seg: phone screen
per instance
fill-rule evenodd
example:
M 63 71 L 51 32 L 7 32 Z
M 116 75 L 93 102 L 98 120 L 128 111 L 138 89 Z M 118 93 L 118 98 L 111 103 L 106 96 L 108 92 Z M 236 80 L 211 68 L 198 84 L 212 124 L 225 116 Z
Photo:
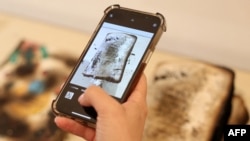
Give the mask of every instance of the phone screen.
M 154 34 L 152 33 L 139 30 L 104 22 L 95 38 L 90 47 L 87 51 L 71 80 L 70 83 L 73 87 L 79 87 L 80 89 L 84 89 L 91 85 L 97 85 L 101 87 L 108 93 L 113 96 L 117 98 L 121 98 L 136 69 L 150 42 Z
M 107 93 L 120 101 L 124 100 L 124 94 L 128 92 L 128 88 L 135 80 L 135 74 L 140 69 L 139 67 L 143 60 L 143 56 L 148 52 L 149 47 L 161 25 L 161 19 L 156 16 L 120 9 L 113 9 L 107 13 L 98 27 L 95 33 L 81 57 L 77 65 L 71 74 L 68 80 L 60 94 L 59 100 L 57 100 L 57 107 L 60 112 L 66 113 L 92 120 L 94 119 L 85 112 L 77 101 L 78 97 L 85 91 L 85 89 L 91 85 L 97 85 L 104 89 Z M 64 106 L 69 105 L 71 106 Z

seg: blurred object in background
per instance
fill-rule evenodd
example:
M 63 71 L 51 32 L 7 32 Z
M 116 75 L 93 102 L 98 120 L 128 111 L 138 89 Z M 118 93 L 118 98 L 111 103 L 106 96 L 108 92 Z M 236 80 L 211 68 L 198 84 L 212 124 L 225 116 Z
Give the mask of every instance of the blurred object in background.
M 25 40 L 23 40 L 5 61 L 0 66 L 0 77 L 1 75 L 0 85 L 0 140 L 31 141 L 62 141 L 65 135 L 62 131 L 58 129 L 54 123 L 54 116 L 50 110 L 52 100 L 55 98 L 56 91 L 64 81 L 72 68 L 76 62 L 76 58 L 68 58 L 64 55 L 60 56 L 58 52 L 57 53 L 49 52 L 47 47 L 43 46 L 43 45 Z

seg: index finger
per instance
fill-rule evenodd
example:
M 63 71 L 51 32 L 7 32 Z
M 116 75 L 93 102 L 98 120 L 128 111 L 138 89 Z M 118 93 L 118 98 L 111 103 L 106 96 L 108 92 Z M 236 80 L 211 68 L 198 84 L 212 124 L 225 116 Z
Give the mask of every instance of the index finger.
M 147 80 L 145 74 L 143 73 L 140 78 L 136 86 L 129 97 L 127 101 L 129 102 L 130 101 L 135 101 L 137 103 L 146 102 L 147 88 Z

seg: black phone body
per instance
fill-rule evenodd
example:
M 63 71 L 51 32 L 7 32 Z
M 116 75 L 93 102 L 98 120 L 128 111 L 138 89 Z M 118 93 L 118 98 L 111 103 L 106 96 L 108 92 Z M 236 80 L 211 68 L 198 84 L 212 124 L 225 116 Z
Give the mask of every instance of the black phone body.
M 104 15 L 83 52 L 77 64 L 71 73 L 56 99 L 53 101 L 52 108 L 55 114 L 74 119 L 80 122 L 85 123 L 91 127 L 95 127 L 96 119 L 97 114 L 93 108 L 89 107 L 82 107 L 78 102 L 78 97 L 83 94 L 86 88 L 91 85 L 97 85 L 104 89 L 109 94 L 117 100 L 122 103 L 126 100 L 136 84 L 147 62 L 155 48 L 155 46 L 163 32 L 166 31 L 165 18 L 159 13 L 154 14 L 121 7 L 118 5 L 112 5 L 105 10 Z

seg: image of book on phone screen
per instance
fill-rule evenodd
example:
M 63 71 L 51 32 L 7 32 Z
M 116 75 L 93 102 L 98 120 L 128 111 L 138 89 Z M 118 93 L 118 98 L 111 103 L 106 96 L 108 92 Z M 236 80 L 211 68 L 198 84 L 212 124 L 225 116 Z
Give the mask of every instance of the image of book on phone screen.
M 84 93 L 85 89 L 92 85 L 96 85 L 100 87 L 121 103 L 125 101 L 136 84 L 140 76 L 155 48 L 155 46 L 164 31 L 166 31 L 165 18 L 159 13 L 154 14 L 127 8 L 121 7 L 118 5 L 112 5 L 105 10 L 104 15 L 97 27 L 76 65 L 61 90 L 57 98 L 53 102 L 52 107 L 55 114 L 77 120 L 90 126 L 95 128 L 96 119 L 97 115 L 93 107 L 82 107 L 78 102 L 78 97 Z

